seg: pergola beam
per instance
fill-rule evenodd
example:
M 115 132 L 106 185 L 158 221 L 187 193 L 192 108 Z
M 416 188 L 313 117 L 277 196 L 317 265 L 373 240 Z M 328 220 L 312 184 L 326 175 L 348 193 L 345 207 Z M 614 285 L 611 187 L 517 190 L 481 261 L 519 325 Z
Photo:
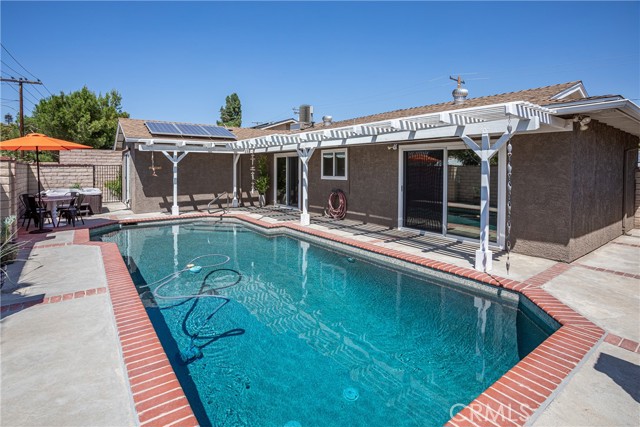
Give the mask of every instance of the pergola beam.
M 412 131 L 405 130 L 377 135 L 361 135 L 340 139 L 327 139 L 316 141 L 308 141 L 297 144 L 275 145 L 264 147 L 256 148 L 254 152 L 272 153 L 290 151 L 295 151 L 299 148 L 331 148 L 374 143 L 394 143 L 443 138 L 456 138 L 464 135 L 479 136 L 485 131 L 489 134 L 503 134 L 510 120 L 505 119 L 491 122 L 469 124 L 465 126 L 458 126 L 452 125 L 433 127 Z M 519 132 L 534 131 L 540 129 L 540 120 L 535 116 L 532 120 L 515 119 L 510 121 L 514 130 Z

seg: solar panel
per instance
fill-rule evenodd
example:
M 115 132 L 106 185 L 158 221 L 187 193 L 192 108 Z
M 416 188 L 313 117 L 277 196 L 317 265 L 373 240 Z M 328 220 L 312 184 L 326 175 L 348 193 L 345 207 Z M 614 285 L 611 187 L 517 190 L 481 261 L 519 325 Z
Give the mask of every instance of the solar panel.
M 201 128 L 207 132 L 209 136 L 218 138 L 222 138 L 237 139 L 235 135 L 231 132 L 225 128 L 217 126 L 207 126 L 201 126 Z
M 180 131 L 171 123 L 157 122 L 145 122 L 145 124 L 149 130 L 153 134 L 176 135 L 181 135 Z
M 175 127 L 180 131 L 182 135 L 187 136 L 210 136 L 202 127 L 198 125 L 186 124 L 175 124 Z
M 144 122 L 151 134 L 185 136 L 214 138 L 237 139 L 235 135 L 223 127 L 206 125 L 198 125 L 178 123 L 156 122 Z

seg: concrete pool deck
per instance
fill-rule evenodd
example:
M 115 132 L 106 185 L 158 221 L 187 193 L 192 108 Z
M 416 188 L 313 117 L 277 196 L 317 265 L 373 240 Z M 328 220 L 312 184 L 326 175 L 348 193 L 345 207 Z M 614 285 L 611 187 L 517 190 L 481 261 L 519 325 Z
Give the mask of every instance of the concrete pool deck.
M 146 343 L 143 360 L 152 364 L 150 368 L 138 360 L 141 371 L 132 377 L 128 349 L 123 350 L 122 331 L 136 337 L 146 333 L 148 326 L 136 322 L 127 329 L 121 327 L 136 317 L 129 312 L 143 310 L 140 304 L 128 303 L 136 294 L 114 287 L 128 278 L 121 277 L 109 284 L 107 269 L 112 261 L 117 264 L 118 253 L 108 253 L 98 243 L 87 243 L 88 232 L 62 229 L 34 240 L 26 263 L 13 264 L 11 272 L 23 286 L 11 293 L 2 293 L 2 381 L 0 403 L 2 425 L 52 425 L 183 425 L 193 421 L 180 395 L 170 381 L 151 384 L 154 376 L 170 378 L 154 343 Z M 640 418 L 640 358 L 639 350 L 640 331 L 640 232 L 633 230 L 631 236 L 623 236 L 569 265 L 515 254 L 511 254 L 511 275 L 506 274 L 506 254 L 495 254 L 493 274 L 519 282 L 534 283 L 606 331 L 605 342 L 597 341 L 594 348 L 543 405 L 533 420 L 523 420 L 522 424 L 541 426 L 580 425 L 637 425 Z M 471 268 L 475 246 L 356 222 L 331 220 L 315 216 L 310 227 L 291 227 L 345 239 L 414 257 L 452 266 L 460 272 Z M 251 221 L 267 225 L 296 224 L 296 212 L 276 209 L 241 209 L 236 212 Z M 107 223 L 109 219 L 123 219 L 134 222 L 150 218 L 171 219 L 167 214 L 136 215 L 123 211 L 87 221 L 87 227 Z M 485 421 L 468 425 L 505 425 L 499 421 Z M 134 382 L 142 378 L 149 387 L 142 390 Z M 166 398 L 156 403 L 153 392 Z M 38 363 L 47 367 L 45 376 Z M 86 405 L 86 401 L 96 402 L 96 406 Z M 149 379 L 145 375 L 145 370 L 151 370 Z M 22 234 L 22 239 L 34 236 Z M 44 299 L 48 304 L 36 304 Z

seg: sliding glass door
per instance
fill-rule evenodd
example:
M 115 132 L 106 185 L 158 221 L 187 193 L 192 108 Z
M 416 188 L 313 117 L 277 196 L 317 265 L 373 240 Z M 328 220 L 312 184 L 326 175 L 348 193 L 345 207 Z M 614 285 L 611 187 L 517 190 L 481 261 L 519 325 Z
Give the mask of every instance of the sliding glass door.
M 480 211 L 481 177 L 479 159 L 473 151 L 458 143 L 445 143 L 433 148 L 427 144 L 401 148 L 400 162 L 401 176 L 400 219 L 403 227 L 427 231 L 458 238 L 473 240 L 480 238 Z M 504 177 L 506 172 L 503 164 L 505 153 L 492 157 L 490 164 L 489 241 L 503 245 L 504 227 L 499 225 L 505 221 L 500 214 L 499 206 L 504 206 Z
M 446 234 L 475 239 L 480 238 L 480 214 L 481 172 L 479 159 L 472 150 L 466 149 L 447 150 L 447 227 Z M 497 242 L 497 225 L 498 181 L 499 176 L 498 163 L 498 156 L 494 156 L 490 163 L 490 198 L 489 237 L 490 241 Z
M 444 157 L 443 150 L 418 150 L 404 152 L 404 226 L 427 231 L 442 232 L 443 222 L 443 176 L 444 172 L 443 161 Z
M 277 204 L 286 206 L 299 207 L 299 186 L 300 176 L 299 157 L 292 155 L 290 156 L 276 156 L 275 160 L 276 164 L 276 178 L 275 199 Z

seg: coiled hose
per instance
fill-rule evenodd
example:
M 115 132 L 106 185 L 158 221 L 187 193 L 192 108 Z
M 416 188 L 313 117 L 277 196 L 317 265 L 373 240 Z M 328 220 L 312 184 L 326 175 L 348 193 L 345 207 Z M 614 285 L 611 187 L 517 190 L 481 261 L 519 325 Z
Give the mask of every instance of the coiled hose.
M 199 272 L 203 269 L 219 267 L 225 264 L 231 259 L 227 256 L 222 254 L 209 254 L 197 257 L 191 260 L 185 268 L 149 284 L 150 288 L 157 284 L 158 285 L 152 293 L 156 299 L 171 300 L 182 300 L 181 304 L 193 299 L 193 302 L 182 322 L 182 328 L 185 335 L 190 338 L 189 345 L 178 353 L 183 363 L 187 364 L 203 356 L 202 349 L 222 336 L 230 336 L 242 334 L 244 330 L 236 329 L 217 336 L 201 336 L 201 331 L 221 308 L 230 302 L 229 298 L 216 292 L 239 284 L 242 278 L 242 274 L 236 270 L 225 268 L 217 268 L 204 275 L 197 293 L 189 293 L 178 295 L 162 295 L 161 289 L 177 280 L 182 274 L 189 271 L 193 272 L 192 267 L 196 261 L 219 256 L 220 261 L 203 265 L 195 271 Z M 202 321 L 199 327 L 193 332 L 188 331 L 187 320 L 194 312 L 197 305 L 202 298 L 213 298 L 218 299 L 222 302 L 212 310 Z M 209 281 L 218 272 L 227 272 L 236 276 L 235 280 L 221 286 L 215 287 L 208 286 Z M 208 342 L 197 345 L 196 340 L 208 339 Z
M 346 216 L 347 210 L 347 201 L 345 193 L 339 189 L 334 189 L 329 196 L 328 201 L 328 205 L 326 211 L 325 211 L 327 215 L 335 219 L 342 219 Z

